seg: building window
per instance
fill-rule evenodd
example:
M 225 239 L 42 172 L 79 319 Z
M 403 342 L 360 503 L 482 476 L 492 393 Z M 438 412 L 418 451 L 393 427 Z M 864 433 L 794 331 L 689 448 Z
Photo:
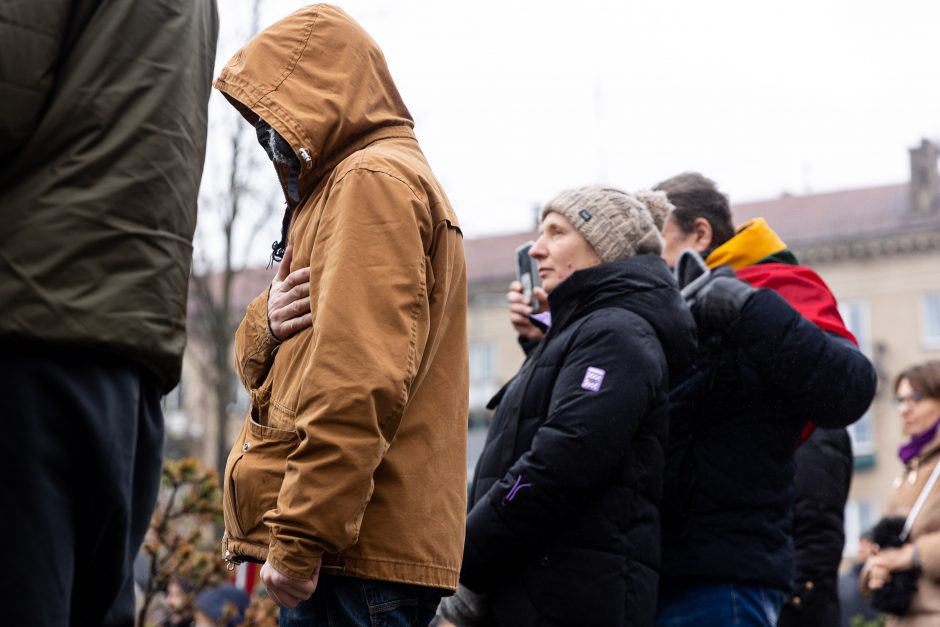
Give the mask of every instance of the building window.
M 839 304 L 839 312 L 847 329 L 853 334 L 858 342 L 859 348 L 866 356 L 871 357 L 871 346 L 872 348 L 870 325 L 870 316 L 868 303 L 864 301 L 846 301 Z
M 933 348 L 940 347 L 940 293 L 931 293 L 924 296 L 922 302 L 922 340 L 924 345 L 929 348 Z
M 498 379 L 496 370 L 497 352 L 495 344 L 488 342 L 471 342 L 469 348 L 470 397 L 469 405 L 471 410 L 481 410 L 498 390 Z
M 867 500 L 851 500 L 846 503 L 844 522 L 845 535 L 844 556 L 853 558 L 857 556 L 859 538 L 861 534 L 870 531 L 876 522 L 876 515 L 875 508 L 872 502 Z
M 846 301 L 839 304 L 839 312 L 847 329 L 853 334 L 858 342 L 860 350 L 871 359 L 871 346 L 870 317 L 867 301 Z M 870 408 L 859 420 L 849 426 L 848 430 L 852 441 L 856 470 L 860 470 L 874 466 L 874 456 L 875 450 L 873 416 Z

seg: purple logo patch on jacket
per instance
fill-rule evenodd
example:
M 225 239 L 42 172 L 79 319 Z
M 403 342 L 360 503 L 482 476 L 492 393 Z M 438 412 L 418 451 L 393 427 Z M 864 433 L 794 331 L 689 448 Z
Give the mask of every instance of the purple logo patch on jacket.
M 593 367 L 588 367 L 582 380 L 581 387 L 586 390 L 593 392 L 598 392 L 600 389 L 605 377 L 606 373 L 604 369 Z

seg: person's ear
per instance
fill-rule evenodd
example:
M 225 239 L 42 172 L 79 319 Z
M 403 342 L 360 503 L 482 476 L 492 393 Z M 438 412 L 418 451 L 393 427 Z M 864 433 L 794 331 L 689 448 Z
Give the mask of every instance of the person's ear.
M 692 232 L 694 236 L 693 247 L 697 252 L 701 253 L 707 250 L 711 247 L 713 236 L 713 231 L 710 223 L 705 218 L 699 217 L 694 220 L 692 227 Z

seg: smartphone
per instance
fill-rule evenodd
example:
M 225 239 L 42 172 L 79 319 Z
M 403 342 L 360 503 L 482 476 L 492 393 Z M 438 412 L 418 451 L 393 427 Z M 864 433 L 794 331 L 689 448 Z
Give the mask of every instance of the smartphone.
M 517 279 L 522 285 L 524 295 L 533 309 L 533 313 L 538 313 L 540 310 L 540 302 L 533 295 L 533 288 L 541 285 L 536 260 L 530 257 L 528 253 L 534 244 L 534 241 L 528 241 L 515 249 L 516 261 L 516 275 Z

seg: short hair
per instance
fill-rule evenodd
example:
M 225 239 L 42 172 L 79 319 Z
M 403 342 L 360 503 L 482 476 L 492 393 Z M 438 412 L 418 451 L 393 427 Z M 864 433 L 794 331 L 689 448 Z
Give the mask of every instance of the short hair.
M 894 383 L 894 392 L 897 393 L 898 388 L 902 380 L 907 379 L 913 390 L 932 398 L 940 400 L 940 360 L 933 360 L 907 368 L 896 376 Z
M 681 230 L 685 233 L 692 233 L 696 218 L 704 218 L 710 224 L 712 231 L 712 248 L 717 247 L 729 240 L 735 235 L 735 231 L 728 198 L 725 194 L 719 191 L 715 182 L 697 172 L 685 172 L 660 182 L 652 189 L 665 192 L 669 200 L 676 208 L 672 215 Z

